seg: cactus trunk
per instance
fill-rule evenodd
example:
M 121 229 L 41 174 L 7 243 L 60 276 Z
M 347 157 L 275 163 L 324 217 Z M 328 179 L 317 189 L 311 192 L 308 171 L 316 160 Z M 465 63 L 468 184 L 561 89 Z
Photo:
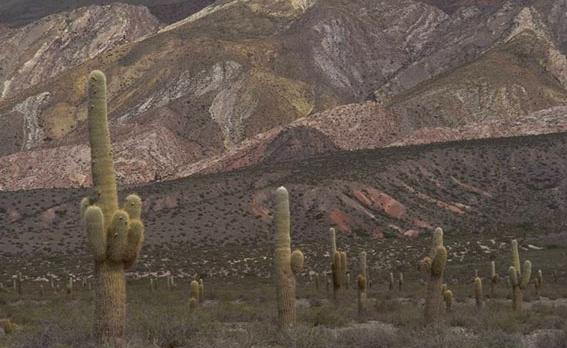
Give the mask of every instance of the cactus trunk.
M 110 344 L 114 346 L 123 345 L 122 338 L 124 334 L 126 318 L 126 284 L 123 267 L 121 263 L 110 263 L 101 263 L 96 265 L 95 308 L 95 334 L 100 344 Z

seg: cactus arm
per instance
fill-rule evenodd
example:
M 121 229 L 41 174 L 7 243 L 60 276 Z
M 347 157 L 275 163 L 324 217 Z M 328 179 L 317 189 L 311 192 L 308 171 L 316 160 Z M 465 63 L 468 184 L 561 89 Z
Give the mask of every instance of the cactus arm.
M 141 218 L 142 205 L 142 201 L 140 197 L 138 195 L 134 194 L 130 194 L 126 199 L 126 201 L 124 205 L 124 209 L 128 214 L 129 218 L 133 220 L 140 220 Z
M 294 250 L 291 255 L 291 268 L 293 273 L 297 275 L 301 272 L 302 272 L 304 264 L 304 254 L 299 250 Z
M 144 239 L 144 226 L 141 220 L 130 220 L 130 226 L 128 232 L 128 238 L 125 253 L 123 260 L 125 265 L 125 269 L 129 269 L 133 265 L 137 258 L 140 252 Z
M 107 235 L 104 226 L 104 218 L 102 210 L 97 206 L 90 206 L 85 211 L 85 221 L 87 232 L 87 242 L 90 249 L 96 262 L 101 262 L 105 260 L 107 247 Z
M 89 75 L 88 90 L 89 97 L 88 114 L 89 139 L 91 147 L 92 170 L 93 182 L 95 186 L 97 195 L 97 205 L 101 206 L 107 225 L 111 222 L 113 213 L 117 210 L 118 206 L 117 191 L 112 155 L 110 135 L 108 127 L 107 114 L 106 89 L 106 77 L 101 71 L 94 71 Z
M 431 274 L 437 277 L 442 277 L 446 265 L 447 259 L 447 251 L 445 247 L 441 246 L 436 249 L 436 253 L 431 266 Z

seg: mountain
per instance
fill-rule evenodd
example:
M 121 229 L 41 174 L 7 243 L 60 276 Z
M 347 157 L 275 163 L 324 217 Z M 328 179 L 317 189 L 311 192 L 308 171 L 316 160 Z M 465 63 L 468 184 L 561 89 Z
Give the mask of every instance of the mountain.
M 4 0 L 0 5 L 0 25 L 11 27 L 20 27 L 37 21 L 50 15 L 71 11 L 83 7 L 95 5 L 99 6 L 120 3 L 134 5 L 142 5 L 146 7 L 161 21 L 167 23 L 171 23 L 186 17 L 200 10 L 213 2 L 213 0 L 109 0 Z
M 3 189 L 79 186 L 89 184 L 87 165 L 74 166 L 80 172 L 70 175 L 25 179 L 52 166 L 52 161 L 32 161 L 27 168 L 19 163 L 57 153 L 61 161 L 84 163 L 85 125 L 85 78 L 91 69 L 103 69 L 109 78 L 111 128 L 117 144 L 121 176 L 126 183 L 146 182 L 198 172 L 214 158 L 230 156 L 266 134 L 275 134 L 288 125 L 313 122 L 340 149 L 375 148 L 399 141 L 422 128 L 463 126 L 485 121 L 515 121 L 532 112 L 565 105 L 565 50 L 564 1 L 496 2 L 463 1 L 452 11 L 440 3 L 405 0 L 397 2 L 360 0 L 300 1 L 279 0 L 269 1 L 219 1 L 182 20 L 163 27 L 146 9 L 134 6 L 102 7 L 92 6 L 45 17 L 34 24 L 7 31 L 21 33 L 21 41 L 35 43 L 22 47 L 20 63 L 3 75 L 10 92 L 0 102 L 1 172 L 16 176 L 4 179 Z M 101 17 L 105 12 L 125 11 L 132 29 L 120 25 L 119 15 L 107 17 L 107 32 L 93 28 L 87 41 L 61 30 L 34 40 L 33 25 L 55 26 L 66 18 Z M 28 73 L 20 72 L 30 56 L 42 51 L 34 47 L 55 47 L 59 36 L 68 34 L 69 49 L 56 55 L 45 53 L 48 64 L 37 63 Z M 369 125 L 349 128 L 358 114 L 336 106 L 348 104 L 363 111 L 369 98 L 384 106 L 381 119 L 373 119 L 374 111 L 363 112 Z M 327 127 L 317 115 L 334 109 L 334 127 Z M 388 126 L 383 139 L 375 137 L 379 121 Z M 90 42 L 106 42 L 93 57 Z M 126 42 L 119 40 L 127 30 L 137 30 Z M 143 150 L 147 143 L 153 154 L 148 156 Z

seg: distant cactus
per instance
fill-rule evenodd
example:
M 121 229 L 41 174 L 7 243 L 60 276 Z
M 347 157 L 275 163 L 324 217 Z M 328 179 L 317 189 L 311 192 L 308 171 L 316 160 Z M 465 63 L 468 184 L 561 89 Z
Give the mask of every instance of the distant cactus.
M 534 282 L 536 293 L 536 295 L 539 299 L 540 295 L 540 290 L 543 285 L 543 276 L 541 268 L 536 274 L 535 280 Z
M 314 281 L 315 289 L 318 293 L 320 289 L 320 280 L 319 276 L 320 277 L 318 272 L 315 272 L 314 277 Z
M 340 261 L 341 265 L 340 266 L 341 272 L 340 276 L 341 282 L 341 287 L 346 288 L 347 277 L 346 277 L 348 269 L 347 258 L 347 254 L 345 251 L 341 251 L 340 254 Z
M 450 290 L 445 286 L 444 285 L 444 289 L 442 291 L 443 299 L 445 303 L 445 307 L 447 312 L 451 312 L 452 308 L 452 304 L 454 299 L 453 292 Z
M 399 273 L 398 284 L 398 289 L 401 293 L 403 289 L 404 280 L 404 276 L 402 272 Z
M 364 313 L 365 302 L 366 300 L 365 293 L 366 295 L 367 282 L 365 277 L 361 274 L 359 274 L 357 278 L 357 282 L 358 306 L 358 314 L 361 315 Z
M 275 224 L 276 228 L 275 243 L 275 254 L 274 256 L 276 287 L 279 325 L 283 328 L 291 326 L 296 322 L 296 310 L 295 306 L 296 298 L 296 274 L 302 271 L 303 267 L 304 259 L 303 253 L 299 250 L 291 251 L 290 221 L 289 194 L 285 187 L 279 187 L 275 193 Z
M 512 265 L 509 269 L 509 277 L 512 294 L 513 311 L 519 311 L 522 309 L 523 299 L 523 291 L 528 286 L 531 276 L 532 266 L 531 261 L 527 260 L 524 263 L 523 268 L 521 268 L 517 240 L 512 240 L 511 246 L 512 250 Z
M 93 71 L 88 78 L 88 125 L 91 154 L 91 167 L 95 193 L 94 197 L 84 198 L 81 202 L 81 216 L 86 227 L 89 247 L 95 261 L 95 270 L 96 278 L 94 334 L 98 342 L 120 346 L 124 344 L 123 340 L 126 318 L 126 284 L 124 271 L 133 265 L 139 253 L 144 237 L 144 226 L 140 218 L 142 209 L 142 200 L 136 195 L 129 195 L 121 210 L 118 204 L 116 180 L 112 156 L 111 142 L 107 119 L 106 78 L 101 71 Z
M 21 297 L 23 296 L 23 277 L 21 272 L 18 272 L 14 281 L 14 287 L 18 296 Z
M 360 295 L 362 296 L 362 302 L 366 301 L 367 295 L 368 282 L 367 261 L 367 253 L 363 250 L 360 254 L 359 258 L 360 268 L 360 274 L 364 279 L 364 287 Z M 358 286 L 359 290 L 360 293 L 360 286 Z M 358 278 L 357 280 L 357 285 L 358 283 Z
M 390 272 L 389 277 L 389 290 L 392 291 L 394 290 L 394 286 L 395 282 L 394 273 L 392 272 Z
M 443 293 L 442 292 L 443 277 L 447 260 L 447 251 L 443 245 L 443 231 L 438 227 L 433 234 L 433 245 L 435 251 L 431 258 L 432 261 L 428 271 L 429 277 L 425 300 L 425 321 L 426 325 L 435 323 L 440 314 Z
M 200 285 L 198 281 L 197 280 L 193 280 L 190 284 L 190 298 L 189 305 L 191 310 L 192 310 L 196 309 L 199 305 L 200 301 L 199 292 L 200 294 Z
M 200 303 L 204 302 L 205 298 L 205 291 L 203 279 L 199 279 L 199 301 Z
M 73 292 L 73 287 L 74 283 L 73 278 L 69 275 L 67 279 L 66 286 L 65 285 L 67 295 L 70 296 L 72 296 Z
M 481 308 L 483 307 L 483 289 L 482 282 L 481 278 L 477 276 L 474 280 L 474 290 L 476 307 L 480 309 Z
M 491 261 L 491 281 L 490 294 L 490 298 L 495 298 L 495 289 L 497 284 L 499 280 L 499 276 L 497 272 L 496 273 L 496 268 L 495 261 Z
M 346 277 L 346 289 L 348 290 L 350 287 L 351 280 L 351 276 L 350 272 L 347 272 Z

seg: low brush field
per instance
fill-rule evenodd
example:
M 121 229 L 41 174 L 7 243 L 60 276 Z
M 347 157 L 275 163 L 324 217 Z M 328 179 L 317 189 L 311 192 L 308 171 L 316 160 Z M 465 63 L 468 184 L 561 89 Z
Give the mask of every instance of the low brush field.
M 510 263 L 510 254 L 507 247 L 495 259 L 501 277 L 493 299 L 488 298 L 490 286 L 488 258 L 481 255 L 460 260 L 453 258 L 448 262 L 445 280 L 456 296 L 452 310 L 444 314 L 441 321 L 424 327 L 423 300 L 425 292 L 425 276 L 400 254 L 394 256 L 408 263 L 394 268 L 396 280 L 401 269 L 404 273 L 404 289 L 389 289 L 389 270 L 381 271 L 375 267 L 377 260 L 369 253 L 371 287 L 368 291 L 365 314 L 359 315 L 357 309 L 357 294 L 352 276 L 349 288 L 340 291 L 337 304 L 332 299 L 332 286 L 327 290 L 323 275 L 317 290 L 311 270 L 322 272 L 326 263 L 323 256 L 306 247 L 306 270 L 298 279 L 297 292 L 298 324 L 290 330 L 278 330 L 274 285 L 268 277 L 253 276 L 205 277 L 205 300 L 194 312 L 189 309 L 189 276 L 175 278 L 175 286 L 168 288 L 165 277 L 154 277 L 158 289 L 150 289 L 150 276 L 135 280 L 133 274 L 129 274 L 127 337 L 128 347 L 402 347 L 534 347 L 551 348 L 567 346 L 567 279 L 562 271 L 566 258 L 565 248 L 548 246 L 545 250 L 521 250 L 521 258 L 532 260 L 535 270 L 542 268 L 545 281 L 538 299 L 533 283 L 524 292 L 525 299 L 524 308 L 520 313 L 513 312 L 504 274 Z M 17 325 L 16 329 L 0 337 L 0 347 L 95 347 L 91 335 L 94 293 L 80 281 L 76 281 L 72 294 L 67 294 L 63 281 L 57 284 L 58 290 L 52 289 L 49 283 L 43 283 L 43 295 L 40 289 L 40 282 L 28 280 L 23 282 L 23 293 L 21 297 L 8 285 L 0 291 L 0 318 L 8 318 Z M 483 279 L 485 298 L 484 308 L 478 310 L 475 305 L 473 282 L 475 268 Z M 356 250 L 351 252 L 349 266 L 352 275 L 357 272 Z M 387 255 L 393 242 L 375 246 Z M 267 270 L 271 267 L 271 258 L 267 256 L 263 264 Z M 457 242 L 447 241 L 448 249 Z M 423 249 L 430 242 L 423 239 Z

